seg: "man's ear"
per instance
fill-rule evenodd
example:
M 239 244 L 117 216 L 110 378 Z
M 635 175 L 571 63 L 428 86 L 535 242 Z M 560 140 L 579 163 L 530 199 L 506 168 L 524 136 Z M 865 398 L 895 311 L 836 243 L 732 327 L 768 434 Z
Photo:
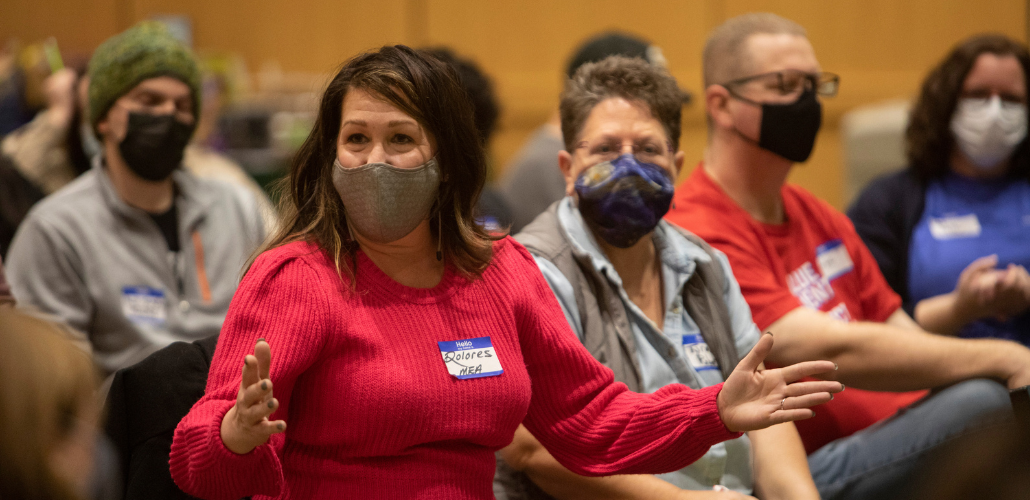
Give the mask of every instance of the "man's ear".
M 705 90 L 705 105 L 706 113 L 715 126 L 722 128 L 732 128 L 733 124 L 733 118 L 728 108 L 730 97 L 729 91 L 724 87 L 720 85 L 710 85 Z
M 558 154 L 558 161 L 559 167 L 566 182 L 566 194 L 571 196 L 574 193 L 575 179 L 572 172 L 572 166 L 573 160 L 571 154 L 565 150 L 561 150 Z
M 685 159 L 685 154 L 681 149 L 675 153 L 673 160 L 674 171 L 675 173 L 674 179 L 678 179 L 682 169 Z

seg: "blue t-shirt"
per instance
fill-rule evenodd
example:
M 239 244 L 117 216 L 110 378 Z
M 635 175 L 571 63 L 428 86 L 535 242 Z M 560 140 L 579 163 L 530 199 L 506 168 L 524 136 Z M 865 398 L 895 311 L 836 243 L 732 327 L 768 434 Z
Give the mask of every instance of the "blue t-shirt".
M 924 212 L 913 233 L 909 253 L 908 293 L 913 302 L 953 291 L 963 270 L 975 259 L 992 254 L 998 254 L 998 268 L 1005 268 L 1011 262 L 1030 269 L 1030 183 L 1024 180 L 977 180 L 951 173 L 941 179 L 932 182 L 927 186 Z M 991 318 L 976 321 L 966 326 L 959 332 L 959 336 L 967 338 L 992 337 L 1011 339 L 1030 346 L 1030 312 L 1025 312 L 1004 322 Z

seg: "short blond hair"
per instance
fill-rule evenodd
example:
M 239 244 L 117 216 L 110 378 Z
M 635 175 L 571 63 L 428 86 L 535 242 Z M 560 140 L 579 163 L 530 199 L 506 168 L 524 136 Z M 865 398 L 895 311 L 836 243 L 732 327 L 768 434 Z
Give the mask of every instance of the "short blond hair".
M 55 474 L 49 462 L 51 452 L 70 435 L 80 420 L 95 426 L 97 418 L 96 390 L 98 381 L 97 373 L 89 354 L 73 344 L 64 330 L 55 324 L 12 307 L 0 307 L 0 367 L 0 449 L 0 498 L 43 499 L 77 499 L 71 486 Z
M 753 70 L 751 56 L 745 49 L 745 43 L 750 36 L 760 34 L 788 34 L 807 37 L 806 30 L 796 22 L 771 13 L 750 13 L 731 18 L 713 30 L 706 41 L 703 53 L 703 75 L 705 87 L 715 84 L 721 84 L 734 79 L 747 76 Z

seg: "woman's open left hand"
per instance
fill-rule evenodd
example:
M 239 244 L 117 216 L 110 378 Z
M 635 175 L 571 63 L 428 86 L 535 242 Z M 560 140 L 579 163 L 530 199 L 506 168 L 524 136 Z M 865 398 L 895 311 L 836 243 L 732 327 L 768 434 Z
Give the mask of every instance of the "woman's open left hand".
M 220 433 L 223 442 L 228 449 L 239 454 L 244 454 L 267 442 L 271 435 L 285 431 L 285 422 L 281 420 L 270 421 L 268 417 L 280 406 L 272 393 L 272 382 L 269 377 L 271 357 L 269 344 L 263 339 L 259 339 L 252 354 L 245 355 L 241 385 L 238 394 L 236 404 L 227 412 L 222 421 Z
M 777 369 L 760 370 L 760 366 L 773 347 L 773 335 L 767 332 L 746 357 L 741 360 L 725 382 L 717 398 L 719 414 L 724 424 L 730 431 L 743 432 L 761 429 L 781 423 L 810 418 L 816 414 L 809 407 L 830 401 L 833 393 L 841 392 L 845 387 L 838 381 L 818 381 L 796 382 L 802 378 L 835 370 L 835 363 L 828 361 L 808 361 Z

